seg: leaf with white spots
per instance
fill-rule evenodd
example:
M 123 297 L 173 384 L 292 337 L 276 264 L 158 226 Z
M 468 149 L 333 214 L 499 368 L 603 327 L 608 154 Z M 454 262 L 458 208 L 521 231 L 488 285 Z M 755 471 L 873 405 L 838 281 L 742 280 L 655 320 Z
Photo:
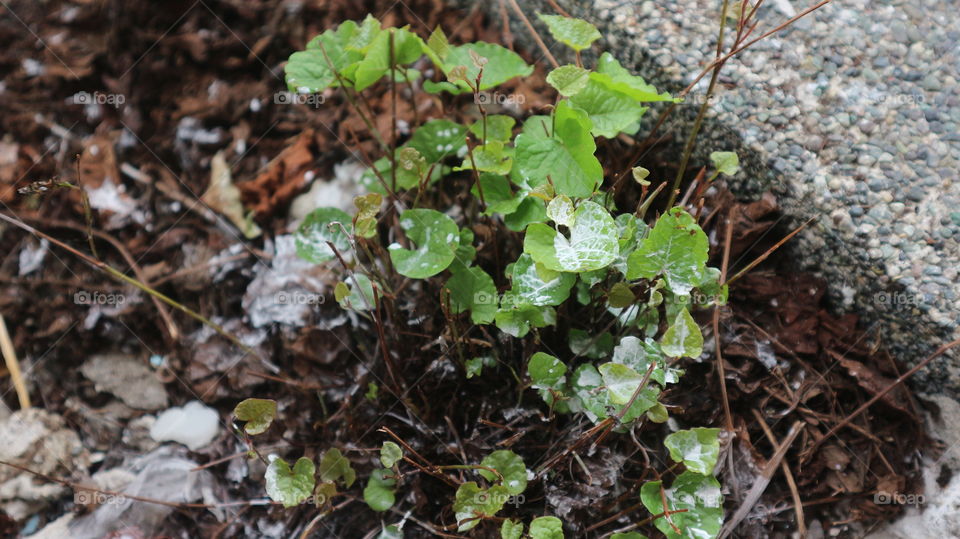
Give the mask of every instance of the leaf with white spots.
M 595 422 L 608 416 L 607 405 L 607 392 L 601 390 L 604 382 L 598 370 L 591 363 L 585 363 L 576 369 L 570 378 L 570 386 L 577 401 L 578 407 L 590 420 Z
M 569 296 L 576 279 L 574 274 L 554 271 L 537 266 L 530 255 L 522 254 L 517 261 L 508 268 L 507 273 L 510 277 L 512 282 L 511 292 L 522 301 L 537 306 L 557 306 L 564 302 Z
M 315 465 L 311 460 L 305 457 L 299 458 L 292 469 L 286 461 L 277 457 L 272 457 L 264 476 L 267 494 L 273 501 L 281 503 L 286 507 L 293 507 L 306 500 L 313 492 L 315 481 L 314 475 L 315 471 Z
M 678 380 L 675 371 L 671 369 L 668 373 L 663 370 L 663 356 L 654 344 L 645 342 L 634 336 L 625 336 L 614 349 L 611 361 L 628 366 L 639 373 L 645 373 L 652 362 L 657 364 L 651 374 L 651 379 L 663 386 L 667 383 L 674 383 Z
M 569 197 L 561 194 L 553 198 L 547 206 L 547 216 L 558 225 L 570 227 L 574 222 L 574 213 L 575 209 L 573 203 Z
M 643 379 L 643 375 L 628 366 L 617 363 L 607 363 L 599 366 L 599 371 L 607 388 L 610 402 L 617 405 L 623 405 L 630 401 Z
M 556 323 L 556 311 L 551 307 L 539 307 L 526 303 L 518 302 L 516 298 L 506 294 L 495 316 L 495 323 L 500 330 L 516 338 L 522 338 L 533 328 L 542 328 Z
M 673 322 L 664 334 L 660 342 L 662 351 L 669 357 L 685 357 L 696 358 L 701 355 L 703 346 L 703 338 L 699 327 L 686 308 L 682 308 L 676 316 Z
M 436 163 L 448 156 L 462 156 L 466 150 L 466 127 L 451 121 L 443 119 L 435 119 L 427 122 L 417 128 L 405 146 L 416 149 L 423 157 L 428 164 Z
M 318 264 L 331 260 L 335 257 L 334 250 L 330 247 L 330 243 L 341 253 L 350 248 L 349 236 L 352 232 L 353 225 L 351 217 L 341 210 L 334 208 L 318 208 L 305 217 L 294 236 L 297 255 L 306 261 Z
M 681 431 L 670 434 L 665 438 L 664 443 L 670 453 L 671 458 L 677 462 L 683 462 L 687 469 L 705 475 L 712 474 L 717 462 L 719 454 L 719 443 L 718 436 L 721 429 L 713 428 L 695 428 Z
M 409 239 L 414 245 L 415 249 L 406 249 L 397 244 L 389 246 L 390 258 L 399 273 L 407 277 L 423 279 L 438 274 L 449 266 L 454 260 L 460 236 L 456 223 L 449 217 L 437 211 L 428 209 L 409 209 L 400 214 L 400 224 Z
M 342 308 L 359 312 L 373 309 L 375 305 L 375 295 L 373 289 L 373 283 L 365 274 L 359 273 L 354 273 L 346 278 L 343 283 L 338 284 L 335 290 L 335 299 Z
M 574 222 L 570 229 L 569 239 L 549 226 L 539 223 L 531 224 L 528 228 L 524 243 L 524 252 L 530 254 L 533 259 L 548 269 L 567 272 L 582 272 L 600 269 L 610 265 L 615 259 L 619 251 L 616 223 L 605 208 L 592 201 L 583 201 L 574 213 Z
M 723 499 L 718 481 L 712 475 L 705 475 L 686 470 L 675 479 L 670 489 L 665 490 L 668 510 L 673 511 L 686 508 L 686 512 L 671 514 L 671 520 L 682 532 L 677 534 L 664 517 L 656 518 L 655 526 L 670 539 L 711 539 L 717 536 L 723 524 Z M 662 514 L 665 510 L 660 491 L 662 481 L 652 481 L 644 484 L 641 489 L 641 501 L 650 513 L 654 515 Z
M 627 258 L 627 278 L 631 280 L 640 278 L 651 279 L 661 274 L 665 277 L 668 288 L 677 295 L 686 295 L 695 287 L 703 281 L 708 257 L 708 239 L 693 217 L 681 208 L 675 207 L 660 217 L 648 236 L 642 240 L 638 248 Z

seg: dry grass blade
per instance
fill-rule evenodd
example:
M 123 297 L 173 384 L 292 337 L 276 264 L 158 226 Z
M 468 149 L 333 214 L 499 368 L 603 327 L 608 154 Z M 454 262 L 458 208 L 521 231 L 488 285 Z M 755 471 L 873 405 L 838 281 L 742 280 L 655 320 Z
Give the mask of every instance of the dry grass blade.
M 793 442 L 803 429 L 804 425 L 803 421 L 797 421 L 792 426 L 786 438 L 761 471 L 761 475 L 753 485 L 735 514 L 725 524 L 717 538 L 721 539 L 728 536 L 751 511 L 765 490 Z
M 5 363 L 18 397 L 20 408 L 23 410 L 30 408 L 31 404 L 27 387 L 21 372 L 13 344 L 8 332 L 4 318 L 0 313 L 0 347 Z
M 795 480 L 788 463 L 785 460 L 781 462 L 781 469 L 789 486 L 794 504 L 797 528 L 800 537 L 806 537 L 806 529 L 802 501 Z M 761 413 L 757 409 L 753 409 L 752 411 L 768 440 L 777 452 L 781 446 L 767 424 Z

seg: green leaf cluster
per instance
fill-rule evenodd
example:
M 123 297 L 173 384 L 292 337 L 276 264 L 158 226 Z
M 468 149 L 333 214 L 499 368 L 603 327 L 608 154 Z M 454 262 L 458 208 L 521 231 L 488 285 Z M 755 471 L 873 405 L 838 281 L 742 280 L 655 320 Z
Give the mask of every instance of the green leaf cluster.
M 632 73 L 607 51 L 586 67 L 581 54 L 602 37 L 594 26 L 579 19 L 539 14 L 552 38 L 575 51 L 575 63 L 551 69 L 545 80 L 558 93 L 555 107 L 519 122 L 509 107 L 497 110 L 480 96 L 513 78 L 530 76 L 534 69 L 512 50 L 490 43 L 451 44 L 439 27 L 425 41 L 407 28 L 384 28 L 372 17 L 324 32 L 291 56 L 285 71 L 289 90 L 306 94 L 340 87 L 351 97 L 384 79 L 408 83 L 427 73 L 432 79 L 410 87 L 436 94 L 474 94 L 475 115 L 467 120 L 429 119 L 409 131 L 365 172 L 359 182 L 370 192 L 355 198 L 355 217 L 337 208 L 319 208 L 307 216 L 294 234 L 299 257 L 313 263 L 345 266 L 333 293 L 340 307 L 371 319 L 379 297 L 392 307 L 406 289 L 431 290 L 444 314 L 480 326 L 495 325 L 504 340 L 534 336 L 524 344 L 547 342 L 539 334 L 578 304 L 610 321 L 610 327 L 596 328 L 594 320 L 563 319 L 569 353 L 533 352 L 524 373 L 553 413 L 582 413 L 594 423 L 612 419 L 618 432 L 643 419 L 662 424 L 669 418 L 660 394 L 684 374 L 674 363 L 703 354 L 698 310 L 725 304 L 729 292 L 717 269 L 707 266 L 710 244 L 696 218 L 681 207 L 669 208 L 649 225 L 643 220 L 650 205 L 619 209 L 604 184 L 609 172 L 596 156 L 598 136 L 608 139 L 636 133 L 646 110 L 658 103 L 679 101 Z M 718 429 L 692 429 L 668 435 L 665 448 L 686 469 L 661 496 L 661 482 L 643 484 L 640 501 L 654 514 L 685 508 L 669 517 L 682 533 L 661 517 L 654 524 L 669 537 L 714 537 L 722 521 L 718 482 L 712 475 L 719 454 Z M 519 456 L 506 449 L 489 454 L 474 471 L 480 476 L 459 486 L 452 505 L 461 533 L 496 515 L 509 497 L 521 494 L 527 487 L 527 470 Z M 362 489 L 365 501 L 377 512 L 393 507 L 404 452 L 393 442 L 383 443 L 379 464 Z M 313 489 L 312 462 L 300 460 L 291 468 L 279 458 L 272 463 L 270 497 L 287 505 Z M 563 538 L 563 523 L 555 517 L 539 517 L 526 526 L 513 518 L 502 521 L 501 537 Z M 318 492 L 336 493 L 335 483 L 352 484 L 356 475 L 338 450 L 323 455 Z M 522 252 L 505 266 L 504 275 L 491 274 L 494 241 L 505 245 L 502 229 L 492 239 L 482 234 L 485 226 L 506 228 L 522 241 Z M 249 434 L 264 432 L 277 412 L 254 398 L 236 409 Z M 468 379 L 481 375 L 485 367 L 511 364 L 494 350 L 459 359 Z M 711 180 L 739 172 L 739 159 L 734 152 L 713 152 Z M 648 170 L 636 165 L 629 171 L 644 195 L 653 181 Z M 451 191 L 469 181 L 469 196 Z M 638 539 L 641 533 L 614 534 L 615 538 Z M 482 213 L 483 224 L 470 221 Z M 459 207 L 444 206 L 454 198 Z

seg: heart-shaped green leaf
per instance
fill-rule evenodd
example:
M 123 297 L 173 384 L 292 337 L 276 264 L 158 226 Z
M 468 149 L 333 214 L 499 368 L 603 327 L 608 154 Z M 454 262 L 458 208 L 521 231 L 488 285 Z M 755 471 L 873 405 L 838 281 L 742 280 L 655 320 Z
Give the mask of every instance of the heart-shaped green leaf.
M 672 97 L 668 92 L 658 93 L 655 87 L 649 84 L 641 77 L 632 74 L 625 68 L 608 52 L 604 52 L 599 59 L 597 65 L 597 72 L 602 80 L 608 78 L 610 88 L 626 94 L 638 102 L 681 101 Z
M 527 367 L 527 372 L 533 382 L 532 387 L 539 389 L 548 389 L 558 387 L 563 380 L 567 370 L 567 366 L 554 356 L 541 352 L 537 352 L 531 358 Z
M 480 488 L 476 482 L 470 481 L 460 485 L 457 490 L 453 507 L 460 532 L 467 531 L 477 526 L 482 518 L 494 516 L 504 505 L 510 496 L 505 487 L 498 485 L 485 489 Z
M 393 442 L 384 441 L 380 450 L 380 461 L 385 468 L 391 468 L 404 457 L 400 446 Z
M 647 109 L 631 96 L 617 89 L 617 85 L 606 75 L 598 73 L 591 73 L 584 88 L 570 98 L 570 102 L 575 106 L 587 112 L 592 124 L 592 135 L 614 138 L 621 132 L 633 135 L 639 127 L 639 120 Z
M 643 379 L 643 375 L 631 368 L 621 364 L 615 363 L 608 363 L 600 366 L 599 371 L 607 388 L 610 402 L 617 405 L 622 405 L 628 403 L 633 396 Z
M 333 244 L 336 249 L 342 253 L 350 248 L 349 236 L 352 232 L 352 221 L 350 216 L 341 210 L 334 208 L 318 208 L 306 216 L 299 227 L 295 235 L 295 244 L 297 253 L 299 257 L 310 262 L 318 264 L 331 260 L 336 256 L 329 244 Z
M 341 481 L 348 488 L 353 484 L 356 478 L 356 472 L 352 467 L 350 462 L 337 448 L 331 448 L 325 452 L 320 462 L 319 473 L 321 480 L 326 481 Z
M 392 477 L 393 471 L 386 469 L 376 469 L 372 473 L 368 482 L 363 491 L 364 500 L 370 508 L 377 512 L 381 512 L 386 511 L 392 507 L 396 501 L 395 494 L 396 480 Z
M 705 475 L 712 474 L 717 462 L 719 454 L 719 443 L 718 436 L 721 429 L 713 428 L 695 428 L 681 431 L 670 434 L 665 438 L 664 443 L 670 453 L 672 459 L 677 462 L 683 462 L 688 470 Z
M 523 533 L 524 529 L 523 523 L 515 519 L 505 519 L 502 524 L 500 531 L 501 539 L 520 539 Z
M 616 258 L 619 249 L 616 224 L 606 209 L 593 201 L 583 201 L 575 211 L 569 239 L 547 225 L 535 223 L 528 227 L 524 243 L 524 252 L 528 253 L 538 263 L 551 270 L 570 272 L 582 272 L 600 269 L 610 265 Z
M 554 38 L 572 48 L 576 51 L 580 51 L 585 49 L 602 36 L 595 26 L 584 20 L 575 18 L 553 15 L 538 14 L 539 18 L 546 23 L 551 34 Z
M 444 119 L 434 119 L 428 121 L 415 130 L 413 136 L 404 146 L 416 149 L 423 157 L 428 164 L 436 163 L 449 156 L 462 156 L 466 150 L 466 129 L 463 125 Z
M 478 120 L 469 127 L 469 131 L 479 140 L 483 143 L 491 141 L 500 141 L 506 143 L 512 138 L 512 131 L 516 121 L 513 117 L 502 115 L 490 115 L 485 117 L 485 125 L 483 118 Z
M 531 539 L 564 539 L 563 528 L 562 521 L 556 517 L 550 516 L 536 518 L 531 522 L 529 532 Z
M 568 336 L 568 343 L 571 350 L 574 354 L 593 359 L 598 359 L 606 357 L 610 355 L 614 348 L 613 336 L 608 332 L 596 334 L 577 329 L 570 329 Z
M 293 507 L 309 498 L 313 492 L 315 481 L 314 475 L 315 471 L 315 465 L 311 460 L 305 457 L 298 459 L 292 470 L 288 463 L 281 458 L 275 457 L 268 466 L 265 475 L 266 492 L 273 501 L 281 503 L 286 507 Z
M 245 432 L 250 435 L 256 435 L 265 432 L 269 427 L 277 413 L 277 405 L 276 401 L 269 399 L 248 398 L 239 403 L 235 408 L 233 413 L 239 420 L 247 422 L 244 426 Z
M 410 209 L 402 212 L 400 216 L 400 225 L 416 248 L 412 250 L 403 248 L 398 244 L 389 245 L 389 251 L 392 262 L 400 274 L 408 277 L 421 279 L 433 276 L 444 270 L 453 262 L 459 242 L 459 231 L 457 225 L 450 217 L 431 209 Z
M 505 148 L 503 141 L 490 140 L 486 144 L 475 147 L 469 152 L 460 165 L 453 168 L 454 171 L 472 170 L 475 169 L 480 172 L 486 172 L 501 175 L 505 175 L 509 173 L 513 164 L 513 148 Z
M 454 83 L 446 85 L 424 84 L 424 89 L 428 91 L 437 91 L 444 90 L 453 93 L 460 93 L 471 90 L 470 85 L 474 85 L 477 78 L 480 74 L 480 68 L 474 60 L 475 57 L 487 59 L 483 66 L 483 71 L 479 86 L 476 90 L 481 91 L 495 87 L 512 78 L 527 76 L 532 73 L 533 67 L 525 63 L 521 57 L 508 49 L 495 44 L 480 41 L 450 48 L 440 67 L 443 72 L 449 77 L 456 68 L 461 68 L 462 73 Z M 471 81 L 469 85 L 463 80 Z
M 426 46 L 422 39 L 405 28 L 391 28 L 378 33 L 371 43 L 363 59 L 356 66 L 353 76 L 355 87 L 359 92 L 376 82 L 394 66 L 410 64 L 422 56 Z
M 551 182 L 557 193 L 573 197 L 587 198 L 595 191 L 603 178 L 603 169 L 595 156 L 596 146 L 591 130 L 593 126 L 586 111 L 572 107 L 568 100 L 563 100 L 557 106 L 554 112 L 552 129 L 548 124 L 546 134 L 552 131 L 553 135 L 545 134 L 543 125 L 534 119 L 525 122 L 523 132 L 515 138 L 515 170 L 522 183 L 534 187 Z
M 373 309 L 376 304 L 372 281 L 365 275 L 361 273 L 355 273 L 346 278 L 343 283 L 338 283 L 335 289 L 335 299 L 342 308 L 359 312 Z
M 486 324 L 492 322 L 497 311 L 498 297 L 496 286 L 492 278 L 481 267 L 467 267 L 456 262 L 451 267 L 452 276 L 444 286 L 450 293 L 450 308 L 455 313 L 459 313 L 470 309 L 472 323 L 479 324 Z
M 576 280 L 575 274 L 553 271 L 542 267 L 538 268 L 532 257 L 526 253 L 521 255 L 519 259 L 507 269 L 507 273 L 510 277 L 512 282 L 511 292 L 521 301 L 537 306 L 556 306 L 564 302 L 570 296 L 570 291 Z
M 651 279 L 659 275 L 664 275 L 669 289 L 677 295 L 686 295 L 704 279 L 709 248 L 707 237 L 691 215 L 679 207 L 675 207 L 662 216 L 649 234 L 627 259 L 627 278 L 632 280 L 640 278 Z
M 671 325 L 664 334 L 661 340 L 661 348 L 668 357 L 686 357 L 695 358 L 701 356 L 703 345 L 703 339 L 700 329 L 686 308 L 681 308 Z
M 717 172 L 729 176 L 734 176 L 739 170 L 739 156 L 734 152 L 725 152 L 719 151 L 710 153 L 710 159 Z
M 569 97 L 575 95 L 585 88 L 589 79 L 589 71 L 583 68 L 573 65 L 564 65 L 553 70 L 547 75 L 546 80 L 552 86 L 564 97 Z
M 495 316 L 495 323 L 500 330 L 516 338 L 522 338 L 533 328 L 545 327 L 556 323 L 556 311 L 551 307 L 540 307 L 525 303 L 517 297 L 506 293 Z
M 481 462 L 482 466 L 495 469 L 503 477 L 502 486 L 506 488 L 507 492 L 513 495 L 520 495 L 527 487 L 527 471 L 523 460 L 511 450 L 497 450 L 486 456 Z M 477 471 L 487 480 L 493 482 L 499 481 L 498 477 L 488 470 L 481 469 Z
M 674 511 L 686 508 L 687 512 L 670 514 L 672 522 L 682 531 L 677 534 L 663 516 L 655 520 L 655 526 L 670 539 L 710 539 L 717 536 L 723 524 L 722 496 L 719 482 L 712 476 L 686 470 L 675 479 L 670 489 L 666 491 L 667 509 Z M 650 513 L 656 515 L 662 514 L 665 510 L 661 495 L 661 481 L 652 481 L 644 484 L 641 489 L 641 501 Z
M 553 198 L 547 206 L 547 215 L 549 219 L 553 220 L 556 224 L 569 227 L 573 225 L 574 221 L 574 205 L 570 198 L 561 194 Z
M 296 52 L 291 55 L 285 67 L 285 78 L 289 91 L 302 94 L 319 92 L 326 88 L 340 86 L 337 75 L 345 70 L 362 59 L 364 54 L 357 46 L 364 46 L 364 41 L 380 31 L 380 25 L 373 16 L 369 16 L 360 26 L 355 21 L 345 21 L 335 30 L 328 30 L 312 39 L 303 51 Z

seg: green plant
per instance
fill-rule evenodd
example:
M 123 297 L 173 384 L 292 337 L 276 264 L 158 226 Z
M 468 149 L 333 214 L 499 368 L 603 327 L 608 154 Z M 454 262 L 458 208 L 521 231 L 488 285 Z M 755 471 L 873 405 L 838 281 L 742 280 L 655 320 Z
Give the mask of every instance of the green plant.
M 602 53 L 593 69 L 585 67 L 579 54 L 601 35 L 583 20 L 540 15 L 555 38 L 575 50 L 577 63 L 554 68 L 545 79 L 560 95 L 549 114 L 529 116 L 517 127 L 513 116 L 488 114 L 484 91 L 533 71 L 517 54 L 489 42 L 452 46 L 439 28 L 425 41 L 407 28 L 384 28 L 371 16 L 360 22 L 348 21 L 310 41 L 305 50 L 292 54 L 285 70 L 290 91 L 312 93 L 339 86 L 380 142 L 386 155 L 371 165 L 362 182 L 371 193 L 357 198 L 355 217 L 335 208 L 316 208 L 295 233 L 298 254 L 307 261 L 327 264 L 343 273 L 334 295 L 339 305 L 380 324 L 382 303 L 395 301 L 403 278 L 439 282 L 436 300 L 447 318 L 455 341 L 458 315 L 469 313 L 471 324 L 493 325 L 511 338 L 523 339 L 557 323 L 557 308 L 602 311 L 612 320 L 608 328 L 572 327 L 567 335 L 572 356 L 564 360 L 541 350 L 526 361 L 526 377 L 554 414 L 582 413 L 603 430 L 625 431 L 644 420 L 662 424 L 669 416 L 660 394 L 683 375 L 676 362 L 701 356 L 704 341 L 692 312 L 724 303 L 728 292 L 719 270 L 707 267 L 708 239 L 695 218 L 682 207 L 670 207 L 650 225 L 644 220 L 658 190 L 649 191 L 649 171 L 639 166 L 631 171 L 641 193 L 635 208 L 618 209 L 604 183 L 604 168 L 596 156 L 597 140 L 635 134 L 648 103 L 679 101 L 629 72 L 610 53 Z M 719 485 L 712 474 L 718 454 L 718 429 L 693 429 L 668 435 L 664 442 L 672 458 L 686 467 L 666 491 L 659 480 L 644 483 L 639 496 L 659 529 L 670 537 L 714 537 L 723 521 Z M 398 466 L 406 461 L 420 472 L 441 475 L 445 469 L 473 469 L 484 482 L 460 482 L 452 499 L 459 532 L 495 517 L 509 497 L 523 495 L 529 476 L 521 457 L 506 449 L 489 454 L 479 465 L 437 466 L 408 457 L 397 443 L 386 441 L 380 451 L 381 467 L 372 472 L 363 491 L 364 500 L 377 512 L 391 508 L 405 477 Z M 402 145 L 387 146 L 358 98 L 361 92 L 380 80 L 440 95 L 473 95 L 476 114 L 469 126 L 443 117 L 423 122 Z M 463 212 L 522 235 L 522 252 L 498 274 L 491 275 L 479 261 L 475 234 Z M 286 506 L 303 500 L 314 490 L 312 463 L 301 458 L 292 469 L 281 459 L 272 460 L 268 494 Z M 337 482 L 349 488 L 356 477 L 348 461 L 334 448 L 325 453 L 320 468 L 322 493 L 334 496 Z M 472 200 L 453 212 L 430 193 L 448 178 L 469 179 Z M 237 417 L 247 421 L 247 434 L 264 432 L 276 408 L 246 401 L 237 407 Z M 467 379 L 506 362 L 494 351 L 467 359 L 456 345 Z M 527 534 L 536 539 L 563 537 L 561 520 L 542 516 L 531 521 Z M 711 156 L 717 175 L 737 173 L 737 155 L 720 151 Z M 424 57 L 446 80 L 421 80 L 424 71 L 411 67 Z M 500 525 L 503 538 L 522 537 L 524 525 L 508 518 Z M 373 384 L 366 398 L 376 400 Z

